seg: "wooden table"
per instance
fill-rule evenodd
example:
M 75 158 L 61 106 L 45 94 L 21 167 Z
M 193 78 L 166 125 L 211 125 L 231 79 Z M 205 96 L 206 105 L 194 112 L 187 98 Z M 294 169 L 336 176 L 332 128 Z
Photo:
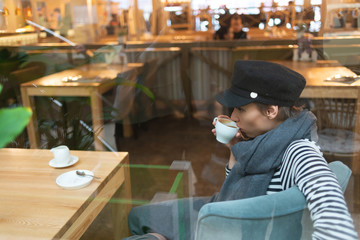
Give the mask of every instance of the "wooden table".
M 342 98 L 359 99 L 360 81 L 357 81 L 351 84 L 347 84 L 338 82 L 334 82 L 324 81 L 325 79 L 333 77 L 337 74 L 341 75 L 352 76 L 357 75 L 349 69 L 341 65 L 338 61 L 330 60 L 319 60 L 316 62 L 307 62 L 285 61 L 271 61 L 277 63 L 278 63 L 287 67 L 301 74 L 305 77 L 306 81 L 306 86 L 301 95 L 301 97 L 308 98 Z
M 102 209 L 113 196 L 120 186 L 124 185 L 126 199 L 131 199 L 131 194 L 127 152 L 115 152 L 71 151 L 71 154 L 79 157 L 79 161 L 73 166 L 62 169 L 56 169 L 49 166 L 48 162 L 53 158 L 53 154 L 48 150 L 18 149 L 0 149 L 0 239 L 79 239 Z M 85 169 L 93 171 L 95 176 L 100 176 L 100 180 L 93 180 L 87 187 L 76 190 L 66 190 L 59 187 L 56 183 L 56 178 L 63 173 L 75 169 Z M 130 204 L 118 210 L 122 217 L 116 215 L 118 222 L 114 224 L 114 229 L 125 235 L 117 237 L 123 237 L 127 236 L 127 216 L 130 209 Z
M 35 106 L 33 97 L 38 96 L 46 96 L 53 97 L 57 96 L 90 97 L 91 106 L 92 124 L 93 131 L 95 132 L 103 127 L 102 104 L 101 98 L 102 94 L 106 92 L 115 86 L 115 81 L 112 80 L 119 74 L 123 74 L 127 79 L 134 81 L 139 72 L 141 72 L 144 63 L 130 63 L 126 65 L 87 64 L 76 68 L 49 75 L 36 80 L 21 84 L 21 94 L 24 106 L 31 108 L 33 112 L 32 117 L 27 127 L 29 137 L 30 147 L 34 149 L 40 146 Z M 62 79 L 69 76 L 77 76 L 79 75 L 91 78 L 97 77 L 104 78 L 108 78 L 109 80 L 98 82 L 64 82 Z M 103 139 L 103 131 L 100 131 L 99 135 L 94 136 L 95 144 L 95 150 L 105 150 L 104 146 L 101 140 Z
M 302 98 L 333 98 L 356 99 L 357 112 L 360 112 L 360 80 L 354 82 L 350 84 L 345 83 L 325 81 L 325 79 L 333 77 L 337 74 L 341 76 L 355 76 L 356 74 L 349 69 L 339 64 L 339 61 L 329 60 L 319 60 L 316 62 L 306 62 L 284 61 L 271 61 L 283 65 L 303 75 L 306 80 L 306 85 L 301 95 Z M 360 133 L 360 117 L 357 116 L 355 131 Z M 360 173 L 360 162 L 354 161 L 353 171 L 355 170 Z
M 334 77 L 335 75 L 346 76 L 355 76 L 356 74 L 349 69 L 339 64 L 339 61 L 329 60 L 319 60 L 316 62 L 306 62 L 284 61 L 271 61 L 283 65 L 303 75 L 306 80 L 306 84 L 305 88 L 301 94 L 301 98 L 329 98 L 356 99 L 357 112 L 360 112 L 360 80 L 354 82 L 350 84 L 338 82 L 325 81 L 326 79 Z M 353 171 L 360 173 L 360 161 L 354 161 Z M 355 132 L 360 132 L 360 118 L 358 115 L 355 127 Z

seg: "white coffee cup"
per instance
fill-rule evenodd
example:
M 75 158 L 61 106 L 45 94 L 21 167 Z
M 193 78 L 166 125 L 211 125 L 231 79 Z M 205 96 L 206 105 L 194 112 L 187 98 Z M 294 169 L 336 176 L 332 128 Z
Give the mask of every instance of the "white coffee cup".
M 235 136 L 239 129 L 234 121 L 231 120 L 226 118 L 221 118 L 215 117 L 213 121 L 216 121 L 215 127 L 216 131 L 216 140 L 222 143 L 226 144 L 230 142 Z
M 71 158 L 70 151 L 68 147 L 64 145 L 61 145 L 51 149 L 50 150 L 54 155 L 54 160 L 53 160 L 56 165 L 65 165 L 70 163 L 71 162 Z

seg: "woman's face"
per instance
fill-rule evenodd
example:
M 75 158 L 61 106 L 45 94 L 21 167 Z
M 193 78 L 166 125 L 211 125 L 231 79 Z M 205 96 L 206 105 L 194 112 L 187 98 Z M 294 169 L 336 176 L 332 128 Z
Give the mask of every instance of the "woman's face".
M 231 23 L 230 25 L 234 32 L 240 32 L 242 29 L 242 22 L 240 17 L 238 16 L 234 17 L 231 18 Z
M 231 119 L 236 122 L 238 127 L 239 127 L 244 139 L 253 138 L 257 136 L 265 133 L 278 126 L 279 122 L 275 119 L 270 117 L 267 113 L 262 113 L 256 105 L 255 103 L 250 103 L 250 104 L 234 109 L 231 115 Z

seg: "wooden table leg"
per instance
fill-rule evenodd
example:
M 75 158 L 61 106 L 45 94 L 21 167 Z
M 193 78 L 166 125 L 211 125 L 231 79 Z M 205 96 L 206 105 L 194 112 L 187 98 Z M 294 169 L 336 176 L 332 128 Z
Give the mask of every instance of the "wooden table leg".
M 93 124 L 94 138 L 95 150 L 102 151 L 100 150 L 105 150 L 105 148 L 102 142 L 104 139 L 104 133 L 103 129 L 104 125 L 103 121 L 102 100 L 101 101 L 102 95 L 97 91 L 93 91 L 91 94 L 90 98 L 91 102 L 92 122 Z
M 125 116 L 122 122 L 123 128 L 123 135 L 125 138 L 129 138 L 133 136 L 132 123 L 130 118 L 131 108 L 129 113 Z M 122 77 L 126 79 L 130 82 L 136 83 L 138 74 L 139 74 L 138 71 L 132 71 L 129 76 L 129 73 L 125 74 L 122 74 Z M 131 97 L 133 98 L 131 103 L 132 105 L 134 104 L 133 102 L 135 99 L 135 89 L 133 90 L 133 94 Z M 118 92 L 116 92 L 116 94 L 121 94 Z
M 357 212 L 359 212 L 360 204 L 360 154 L 354 154 L 354 156 L 352 160 L 352 172 L 354 176 L 355 181 L 354 182 L 353 194 L 354 198 L 353 200 L 354 204 L 354 210 L 355 208 Z M 358 96 L 356 100 L 356 119 L 354 128 L 354 132 L 358 134 L 360 134 L 360 115 L 359 117 L 360 111 L 360 90 L 358 90 Z M 353 142 L 355 143 L 355 139 L 356 137 L 354 134 L 354 138 Z
M 40 138 L 37 126 L 37 119 L 36 114 L 35 103 L 34 98 L 29 96 L 27 92 L 27 88 L 21 87 L 21 95 L 23 103 L 23 106 L 26 107 L 30 108 L 32 111 L 32 115 L 27 126 L 27 131 L 29 139 L 30 147 L 30 148 L 35 149 L 39 148 L 40 146 Z
M 130 232 L 128 226 L 128 215 L 132 207 L 131 185 L 130 180 L 130 171 L 129 162 L 128 158 L 124 163 L 124 167 L 123 165 L 124 171 L 125 179 L 123 184 L 110 201 L 112 205 L 113 224 L 114 234 L 114 238 L 115 240 L 130 236 Z
M 184 90 L 186 106 L 187 108 L 185 114 L 188 118 L 192 118 L 193 116 L 194 111 L 192 103 L 192 90 L 191 81 L 189 77 L 189 56 L 190 52 L 189 48 L 185 47 L 182 48 L 181 63 L 181 75 L 182 85 Z
M 351 190 L 354 192 L 351 194 L 353 197 L 353 204 L 352 204 L 354 214 L 355 213 L 360 213 L 360 179 L 360 174 L 353 174 L 354 183 L 353 184 L 353 188 Z

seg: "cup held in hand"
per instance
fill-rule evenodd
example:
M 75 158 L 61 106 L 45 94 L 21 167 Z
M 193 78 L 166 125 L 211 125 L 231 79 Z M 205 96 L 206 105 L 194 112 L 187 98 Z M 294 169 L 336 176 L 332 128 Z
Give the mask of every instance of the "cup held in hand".
M 234 121 L 231 120 L 226 118 L 220 118 L 216 117 L 215 116 L 214 121 L 216 121 L 215 127 L 216 131 L 216 137 L 217 141 L 222 142 L 220 143 L 226 144 L 230 142 L 235 136 L 239 129 Z
M 54 155 L 54 163 L 57 165 L 65 165 L 69 163 L 70 163 L 71 159 L 70 151 L 68 147 L 64 145 L 60 145 L 60 146 L 50 149 L 50 150 Z

